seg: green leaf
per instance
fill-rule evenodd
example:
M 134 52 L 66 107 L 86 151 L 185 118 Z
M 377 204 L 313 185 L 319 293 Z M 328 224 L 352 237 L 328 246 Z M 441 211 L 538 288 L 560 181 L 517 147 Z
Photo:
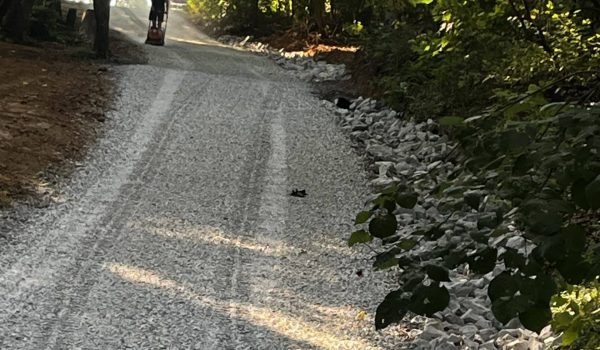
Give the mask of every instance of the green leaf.
M 381 195 L 371 202 L 376 206 L 372 209 L 374 210 L 379 208 L 383 208 L 387 210 L 390 214 L 395 210 L 396 206 L 396 204 L 392 196 L 386 195 Z
M 549 307 L 545 307 L 537 306 L 519 314 L 519 319 L 526 328 L 535 332 L 540 332 L 543 328 L 549 324 L 552 318 L 552 314 Z
M 415 290 L 411 299 L 408 309 L 412 312 L 419 315 L 430 316 L 437 312 L 444 310 L 449 305 L 450 297 L 448 290 L 444 286 L 432 285 L 430 286 L 421 286 Z
M 584 209 L 589 209 L 590 206 L 587 200 L 586 191 L 586 187 L 589 182 L 581 178 L 579 178 L 572 184 L 571 189 L 571 195 L 574 202 L 580 207 Z
M 475 210 L 478 210 L 480 205 L 481 199 L 481 193 L 472 191 L 474 192 L 465 192 L 464 196 L 464 200 L 466 204 L 470 207 Z
M 373 265 L 376 270 L 382 270 L 398 266 L 399 259 L 395 256 L 402 251 L 396 248 L 395 248 L 386 252 L 376 255 Z
M 546 206 L 549 210 L 557 213 L 561 215 L 564 214 L 569 214 L 573 213 L 576 209 L 569 201 L 558 199 L 552 199 L 547 202 Z
M 492 312 L 498 321 L 505 325 L 507 323 L 516 316 L 516 312 L 510 307 L 510 301 L 498 299 L 492 303 Z
M 489 239 L 489 230 L 488 232 L 484 231 L 478 231 L 474 232 L 470 232 L 469 235 L 474 241 L 479 243 L 486 244 L 488 244 L 487 243 Z
M 403 291 L 400 290 L 389 293 L 381 304 L 377 307 L 375 317 L 375 326 L 377 330 L 383 329 L 392 324 L 402 321 L 408 310 L 407 306 L 409 302 L 408 298 L 403 298 Z
M 569 252 L 580 253 L 584 251 L 586 246 L 586 235 L 584 230 L 581 226 L 575 225 L 571 225 L 562 229 L 561 234 L 564 239 L 565 243 L 565 247 Z
M 375 210 L 380 208 L 384 208 L 387 200 L 388 202 L 389 200 L 389 195 L 385 194 L 381 194 L 376 198 L 371 201 L 371 203 L 375 206 L 370 210 Z
M 535 282 L 535 287 L 534 289 L 537 295 L 535 300 L 538 305 L 548 305 L 553 295 L 555 295 L 557 291 L 557 286 L 555 280 L 551 276 L 543 272 L 536 275 Z
M 373 213 L 372 211 L 363 211 L 359 213 L 358 213 L 356 217 L 355 222 L 356 225 L 365 223 L 366 222 L 369 220 Z
M 585 260 L 581 254 L 572 254 L 562 261 L 560 261 L 557 267 L 559 271 L 562 276 L 568 283 L 573 284 L 580 284 L 587 278 L 589 274 L 592 270 L 592 266 Z
M 500 142 L 501 149 L 507 152 L 516 152 L 514 151 L 522 152 L 524 148 L 528 147 L 531 142 L 530 136 L 526 133 L 517 131 L 513 129 L 504 132 L 501 137 Z
M 466 124 L 471 123 L 478 121 L 482 119 L 484 119 L 490 115 L 475 115 L 477 116 L 470 117 L 464 120 L 465 125 Z
M 363 230 L 359 230 L 352 233 L 350 238 L 347 244 L 351 247 L 359 243 L 367 243 L 372 241 L 374 237 L 370 235 L 367 231 Z
M 562 219 L 557 213 L 543 212 L 535 212 L 537 213 L 532 213 L 529 217 L 530 222 L 529 222 L 532 232 L 540 235 L 549 236 L 557 233 L 560 231 L 562 224 Z
M 418 200 L 418 194 L 415 192 L 401 192 L 403 193 L 398 193 L 396 197 L 396 203 L 402 207 L 402 208 L 411 209 L 415 206 Z
M 527 264 L 523 267 L 520 268 L 520 271 L 524 274 L 528 276 L 535 276 L 539 274 L 542 270 L 542 266 L 534 257 L 533 259 L 529 259 L 527 260 Z M 534 251 L 539 248 L 535 248 Z
M 562 260 L 565 256 L 567 252 L 564 248 L 565 243 L 561 235 L 556 235 L 543 240 L 542 244 L 540 246 L 540 251 L 543 257 L 550 262 L 556 262 Z
M 396 208 L 396 204 L 394 200 L 390 198 L 389 198 L 385 201 L 384 202 L 383 207 L 387 210 L 389 214 L 393 214 L 393 213 Z
M 470 258 L 469 265 L 472 270 L 477 273 L 482 274 L 486 274 L 492 271 L 496 265 L 497 255 L 497 249 L 487 247 L 476 254 Z
M 536 93 L 540 91 L 541 90 L 539 86 L 535 84 L 529 84 L 527 92 L 528 91 L 530 93 Z
M 564 296 L 560 294 L 556 295 L 554 295 L 551 300 L 552 304 L 552 306 L 556 307 L 560 307 L 568 303 L 569 299 Z M 571 324 L 572 317 L 567 311 L 566 316 L 568 316 L 568 320 L 563 323 L 567 324 Z
M 586 198 L 587 202 L 591 208 L 595 210 L 600 208 L 600 174 L 592 182 L 586 186 L 585 190 Z
M 492 301 L 497 300 L 501 298 L 507 298 L 511 299 L 518 290 L 518 286 L 517 282 L 509 272 L 505 271 L 496 276 L 489 284 L 488 289 L 488 295 Z
M 483 166 L 483 169 L 488 171 L 493 170 L 499 168 L 507 157 L 505 155 L 501 155 L 501 156 L 488 163 Z
M 445 268 L 441 266 L 429 264 L 431 265 L 428 265 L 424 266 L 424 270 L 425 270 L 427 274 L 432 280 L 440 282 L 450 282 L 449 273 L 449 271 Z
M 551 116 L 557 112 L 558 110 L 562 109 L 566 102 L 553 102 L 555 103 L 550 103 L 546 104 L 540 108 L 540 112 L 547 112 L 546 116 Z
M 510 248 L 506 248 L 506 252 L 500 257 L 503 259 L 504 263 L 507 268 L 521 268 L 526 265 L 526 260 L 525 256 L 521 255 L 516 249 Z
M 533 167 L 534 163 L 533 159 L 530 155 L 526 154 L 521 154 L 515 161 L 513 166 L 512 173 L 515 176 L 520 176 L 524 175 Z
M 518 313 L 524 310 L 527 306 L 527 305 L 522 297 L 516 297 L 511 299 L 507 299 L 503 298 L 495 300 L 492 304 L 492 311 L 497 320 L 503 324 L 507 323 L 514 318 L 518 316 Z
M 402 286 L 405 290 L 413 290 L 418 287 L 425 278 L 425 274 L 422 273 L 417 267 L 413 267 L 417 270 L 402 273 L 400 277 Z
M 562 345 L 567 346 L 569 346 L 573 344 L 579 337 L 579 327 L 576 326 L 578 325 L 574 325 L 570 327 L 563 333 L 562 340 Z
M 521 113 L 531 111 L 532 107 L 531 105 L 525 102 L 520 102 L 514 104 L 505 110 L 504 115 L 507 119 L 513 119 L 513 118 Z
M 561 312 L 553 312 L 553 324 L 554 328 L 558 331 L 562 331 L 568 329 L 573 322 L 573 319 L 578 315 L 571 315 L 568 310 Z M 563 299 L 564 303 L 558 305 L 552 304 L 552 307 L 556 307 L 558 308 L 563 305 L 569 302 Z
M 407 251 L 410 250 L 415 247 L 418 243 L 418 241 L 413 239 L 403 239 L 396 245 L 400 248 Z
M 404 255 L 399 257 L 398 258 L 398 266 L 404 269 L 408 268 L 415 264 L 415 259 Z
M 465 252 L 461 250 L 453 250 L 455 251 L 451 251 L 443 258 L 444 260 L 444 265 L 448 268 L 453 269 L 464 263 L 467 258 Z
M 509 232 L 508 228 L 504 227 L 499 227 L 495 229 L 494 230 L 490 236 L 494 238 L 501 236 Z
M 539 271 L 538 274 L 530 276 L 515 275 L 516 282 L 519 285 L 520 297 L 527 302 L 527 307 L 528 308 L 520 311 L 527 311 L 527 309 L 534 306 L 534 305 L 546 307 L 550 304 L 551 297 L 557 292 L 557 287 L 555 282 L 549 275 L 542 271 Z
M 432 0 L 410 0 L 411 4 L 414 6 L 418 4 L 420 4 L 427 5 L 432 3 L 434 1 Z
M 462 126 L 464 123 L 464 118 L 456 116 L 446 116 L 448 117 L 443 117 L 439 119 L 438 118 L 438 123 L 443 126 Z
M 372 236 L 383 239 L 384 238 L 391 236 L 395 234 L 398 227 L 398 223 L 396 217 L 391 214 L 379 216 L 372 219 L 369 224 L 369 231 Z
M 390 195 L 394 193 L 398 190 L 398 185 L 395 183 L 393 183 L 387 187 L 380 192 L 383 195 Z
M 546 156 L 543 160 L 542 165 L 546 168 L 556 168 L 560 166 L 562 162 L 564 162 L 563 156 L 559 153 L 556 153 L 547 155 Z

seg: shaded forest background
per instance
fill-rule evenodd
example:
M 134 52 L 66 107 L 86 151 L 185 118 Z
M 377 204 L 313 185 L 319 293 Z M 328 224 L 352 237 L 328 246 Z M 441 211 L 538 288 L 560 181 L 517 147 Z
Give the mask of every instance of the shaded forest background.
M 0 0 L 0 39 L 4 38 L 17 43 L 32 43 L 37 40 L 46 41 L 57 41 L 72 45 L 80 43 L 74 31 L 78 19 L 76 12 L 68 13 L 63 13 L 61 0 Z M 95 28 L 93 47 L 98 57 L 105 58 L 110 57 L 109 39 L 110 0 L 93 0 L 93 24 Z

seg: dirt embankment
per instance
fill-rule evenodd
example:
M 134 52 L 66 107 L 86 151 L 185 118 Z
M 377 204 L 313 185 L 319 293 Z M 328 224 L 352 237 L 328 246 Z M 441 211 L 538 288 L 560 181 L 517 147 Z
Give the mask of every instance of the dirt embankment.
M 82 156 L 87 146 L 94 141 L 100 125 L 104 122 L 113 92 L 110 66 L 89 58 L 89 50 L 84 50 L 80 47 L 67 47 L 47 42 L 35 47 L 0 42 L 0 207 L 9 205 L 15 200 L 29 199 L 34 203 L 45 195 L 49 187 L 44 181 L 44 175 L 50 168 L 62 172 L 67 170 L 67 160 L 75 161 Z M 117 54 L 117 60 L 129 62 L 134 57 L 140 57 L 140 49 L 116 36 L 112 42 L 113 52 Z
M 106 69 L 88 61 L 72 57 L 62 49 L 46 45 L 42 47 L 31 47 L 4 43 L 0 43 L 0 132 L 0 204 L 7 205 L 14 199 L 32 195 L 43 195 L 44 187 L 41 176 L 48 167 L 79 156 L 87 143 L 93 139 L 97 125 L 105 119 L 104 112 L 111 94 L 111 84 L 106 73 Z
M 314 33 L 302 33 L 292 30 L 275 32 L 269 36 L 259 38 L 260 42 L 267 43 L 272 47 L 286 51 L 304 51 L 308 56 L 334 64 L 345 64 L 352 74 L 352 78 L 348 80 L 323 82 L 316 84 L 315 88 L 322 97 L 329 100 L 339 96 L 354 97 L 363 96 L 380 97 L 381 91 L 377 90 L 373 83 L 373 67 L 366 61 L 361 52 L 359 42 L 350 40 L 347 38 L 343 40 L 325 39 Z

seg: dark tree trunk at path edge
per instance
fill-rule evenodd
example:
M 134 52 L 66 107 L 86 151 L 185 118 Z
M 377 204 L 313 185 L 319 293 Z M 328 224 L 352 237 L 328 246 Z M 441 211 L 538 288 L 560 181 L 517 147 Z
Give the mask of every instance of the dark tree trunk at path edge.
M 7 0 L 8 4 L 3 3 L 3 11 L 6 11 L 3 26 L 4 29 L 12 39 L 19 41 L 23 40 L 28 28 L 29 17 L 30 17 L 34 0 Z
M 325 0 L 309 0 L 309 9 L 311 22 L 316 26 L 318 31 L 322 31 L 324 29 L 325 15 Z
M 110 8 L 110 0 L 94 0 L 94 10 L 96 22 L 96 33 L 94 43 L 94 49 L 98 57 L 103 58 L 108 58 L 109 54 L 109 30 Z

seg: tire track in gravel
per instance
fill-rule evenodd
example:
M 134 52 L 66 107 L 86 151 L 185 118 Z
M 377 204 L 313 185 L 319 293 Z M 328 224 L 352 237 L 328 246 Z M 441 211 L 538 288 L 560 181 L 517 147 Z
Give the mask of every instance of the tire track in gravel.
M 273 115 L 269 127 L 270 150 L 264 173 L 264 186 L 260 194 L 257 222 L 254 237 L 259 244 L 266 246 L 274 247 L 278 245 L 277 238 L 286 228 L 286 218 L 288 210 L 288 201 L 286 192 L 288 188 L 287 177 L 287 162 L 286 131 L 283 124 L 283 119 L 280 107 L 274 110 L 272 106 L 267 106 L 266 112 Z M 248 275 L 252 290 L 265 290 L 268 296 L 279 283 L 279 277 L 272 265 L 262 265 L 253 260 L 250 266 L 251 271 L 245 271 Z M 249 303 L 252 305 L 257 304 L 259 297 L 251 293 Z M 243 339 L 243 343 L 252 344 L 251 339 L 247 335 Z M 238 344 L 243 344 L 238 338 Z
M 154 101 L 140 126 L 131 137 L 132 143 L 136 146 L 130 145 L 124 158 L 130 160 L 112 169 L 112 173 L 98 182 L 84 197 L 83 202 L 101 203 L 94 212 L 86 213 L 87 221 L 85 225 L 88 229 L 80 230 L 81 234 L 75 234 L 79 219 L 75 217 L 66 217 L 54 226 L 56 231 L 48 236 L 63 236 L 66 231 L 72 243 L 61 242 L 63 247 L 59 246 L 56 241 L 40 247 L 22 257 L 3 273 L 2 280 L 8 281 L 10 276 L 26 276 L 19 284 L 26 284 L 25 288 L 17 288 L 20 294 L 29 294 L 26 300 L 11 292 L 14 313 L 5 313 L 2 322 L 19 310 L 25 309 L 23 303 L 31 298 L 30 294 L 37 295 L 39 304 L 45 296 L 54 294 L 44 289 L 40 290 L 34 287 L 48 285 L 56 287 L 59 294 L 68 296 L 63 306 L 53 307 L 54 311 L 49 315 L 51 319 L 46 321 L 40 339 L 47 340 L 51 329 L 61 328 L 60 322 L 70 314 L 69 310 L 79 304 L 77 298 L 84 298 L 93 280 L 90 270 L 99 250 L 108 242 L 110 224 L 116 220 L 111 215 L 119 215 L 119 207 L 107 212 L 112 204 L 118 202 L 120 198 L 127 198 L 135 194 L 135 187 L 141 187 L 129 180 L 148 147 L 156 131 L 162 132 L 160 126 L 167 122 L 170 126 L 175 121 L 176 112 L 170 120 L 164 121 L 183 78 L 183 72 L 167 71 L 158 94 L 161 98 Z M 52 270 L 48 271 L 30 263 L 43 262 L 47 253 L 56 255 L 56 259 L 52 259 L 55 265 Z M 71 254 L 77 250 L 68 251 L 65 246 L 73 245 L 84 246 L 81 254 L 73 263 Z M 81 289 L 73 290 L 68 295 L 64 292 L 77 285 L 83 285 Z M 70 273 L 80 271 L 73 280 Z M 81 204 L 81 208 L 92 208 L 93 206 Z M 72 268 L 63 268 L 64 263 L 69 264 Z M 64 275 L 64 280 L 57 276 L 59 272 Z M 133 191 L 126 191 L 127 187 L 131 187 Z M 27 280 L 33 282 L 28 286 Z M 148 169 L 148 162 L 144 170 Z M 27 287 L 33 287 L 33 291 Z M 59 320 L 53 318 L 58 316 Z
M 236 209 L 238 218 L 235 222 L 234 229 L 240 232 L 240 236 L 236 239 L 233 258 L 233 269 L 231 276 L 229 311 L 233 330 L 232 341 L 239 347 L 254 343 L 256 339 L 245 339 L 244 335 L 248 333 L 240 323 L 240 301 L 250 302 L 252 298 L 251 289 L 252 285 L 240 280 L 248 276 L 240 276 L 243 272 L 243 253 L 241 247 L 242 240 L 256 240 L 256 234 L 252 229 L 256 222 L 262 220 L 265 203 L 261 200 L 257 207 L 256 194 L 265 191 L 261 188 L 271 169 L 271 159 L 263 155 L 272 154 L 273 144 L 272 131 L 269 127 L 271 123 L 268 119 L 269 115 L 265 112 L 275 101 L 273 96 L 269 94 L 269 84 L 261 84 L 262 94 L 266 98 L 261 104 L 262 112 L 256 125 L 256 129 L 252 133 L 255 137 L 254 145 L 249 149 L 246 166 L 247 182 L 242 188 L 238 201 L 241 205 Z M 224 347 L 228 344 L 220 344 Z M 271 142 L 266 141 L 271 138 Z
M 242 156 L 246 170 L 242 171 L 237 175 L 238 180 L 230 184 L 245 184 L 248 177 L 247 173 L 253 169 L 257 169 L 254 183 L 260 185 L 262 176 L 260 172 L 263 157 L 261 144 L 265 144 L 263 137 L 265 127 L 263 116 L 252 112 L 263 109 L 268 89 L 273 89 L 272 85 L 262 83 L 257 86 L 247 80 L 228 79 L 240 86 L 235 88 L 234 91 L 245 91 L 247 87 L 253 87 L 250 94 L 251 100 L 256 101 L 249 111 L 244 111 L 249 107 L 240 104 L 237 100 L 228 101 L 221 99 L 214 99 L 215 95 L 221 92 L 227 84 L 214 89 L 209 86 L 210 94 L 194 101 L 204 101 L 194 105 L 188 116 L 178 123 L 179 130 L 174 132 L 178 136 L 169 141 L 170 145 L 168 152 L 162 152 L 159 157 L 163 160 L 173 157 L 175 158 L 183 156 L 180 147 L 190 135 L 190 131 L 203 124 L 197 121 L 196 117 L 201 115 L 207 104 L 219 104 L 219 113 L 227 113 L 235 116 L 237 112 L 243 112 L 239 120 L 251 128 L 242 134 L 243 138 L 251 138 L 257 146 L 246 145 L 246 156 Z M 174 258 L 171 254 L 177 254 L 182 257 L 189 257 L 191 262 L 194 256 L 204 256 L 203 260 L 209 262 L 217 268 L 218 279 L 211 282 L 209 286 L 204 286 L 206 296 L 211 296 L 221 304 L 230 299 L 239 301 L 240 296 L 235 293 L 228 295 L 219 295 L 229 286 L 222 284 L 234 270 L 233 263 L 229 263 L 227 257 L 205 247 L 198 247 L 196 254 L 171 251 L 162 251 L 153 257 L 147 256 L 132 257 L 131 252 L 141 251 L 144 247 L 141 242 L 127 242 L 130 234 L 126 233 L 126 238 L 116 238 L 117 249 L 112 251 L 110 255 L 106 257 L 106 262 L 117 261 L 120 265 L 115 269 L 124 273 L 132 272 L 131 267 L 156 266 L 157 261 L 165 265 L 165 270 L 172 270 L 168 266 L 170 261 Z M 235 333 L 229 325 L 232 317 L 227 317 L 225 322 L 222 316 L 209 316 L 211 312 L 210 308 L 201 308 L 207 322 L 202 329 L 208 329 L 212 331 L 202 337 L 202 349 L 219 349 L 228 348 L 233 344 L 232 337 Z M 169 181 L 163 177 L 159 179 L 143 178 L 148 187 L 148 191 L 140 192 L 139 196 L 130 200 L 131 206 L 135 203 L 146 203 L 156 200 L 156 196 L 166 189 L 154 187 L 158 181 Z M 157 164 L 155 171 L 164 175 L 172 171 L 178 171 L 167 164 L 161 166 Z M 129 211 L 128 218 L 144 217 L 144 213 L 148 208 L 147 207 Z M 183 197 L 180 201 L 175 198 L 175 205 L 184 205 L 188 207 L 193 204 Z M 236 218 L 244 213 L 242 209 L 224 211 Z M 186 86 L 197 79 L 195 74 L 191 74 L 186 77 Z M 251 194 L 249 195 L 250 199 L 254 198 L 255 187 L 249 186 Z M 92 287 L 97 290 L 108 287 L 104 284 Z M 91 300 L 85 309 L 95 308 L 94 304 Z M 214 123 L 218 116 L 210 116 L 210 123 Z M 192 284 L 187 287 L 192 290 L 197 289 L 197 285 Z M 117 230 L 128 231 L 128 227 L 118 227 Z M 231 311 L 231 307 L 225 307 L 221 311 L 226 312 Z M 127 256 L 127 262 L 123 262 L 119 256 Z M 180 183 L 174 183 L 176 190 L 180 190 Z M 208 270 L 194 272 L 208 275 Z M 233 194 L 238 192 L 235 185 L 231 189 Z M 195 298 L 195 294 L 189 294 L 189 298 Z M 183 279 L 178 279 L 178 283 L 184 283 Z M 154 304 L 160 309 L 164 305 Z M 228 115 L 227 119 L 235 119 Z M 172 159 L 176 164 L 179 161 Z M 206 289 L 211 291 L 206 293 Z M 166 173 L 162 171 L 163 167 Z M 184 126 L 188 127 L 183 130 Z
M 165 77 L 164 82 L 157 95 L 161 97 L 152 104 L 148 114 L 161 116 L 170 115 L 170 117 L 159 125 L 153 138 L 159 140 L 148 144 L 143 155 L 135 168 L 140 169 L 131 173 L 130 180 L 120 189 L 121 197 L 113 202 L 114 206 L 98 226 L 103 228 L 83 246 L 87 248 L 82 252 L 74 266 L 73 270 L 65 273 L 66 282 L 71 286 L 68 294 L 63 292 L 67 297 L 60 309 L 55 314 L 60 316 L 48 331 L 44 332 L 48 337 L 49 347 L 56 350 L 68 348 L 70 335 L 78 327 L 72 324 L 74 315 L 84 306 L 87 301 L 90 290 L 96 283 L 104 256 L 113 247 L 125 224 L 124 220 L 138 210 L 139 202 L 143 192 L 147 192 L 144 185 L 158 175 L 157 170 L 160 166 L 157 162 L 158 155 L 162 153 L 166 145 L 166 141 L 171 132 L 174 125 L 193 103 L 192 92 L 188 90 L 183 104 L 171 108 L 176 92 L 180 90 L 184 72 L 169 72 Z M 210 85 L 205 85 L 204 90 L 209 89 Z M 130 207 L 126 207 L 131 203 L 137 203 Z M 193 92 L 202 94 L 203 90 Z M 70 276 L 76 276 L 71 281 Z

